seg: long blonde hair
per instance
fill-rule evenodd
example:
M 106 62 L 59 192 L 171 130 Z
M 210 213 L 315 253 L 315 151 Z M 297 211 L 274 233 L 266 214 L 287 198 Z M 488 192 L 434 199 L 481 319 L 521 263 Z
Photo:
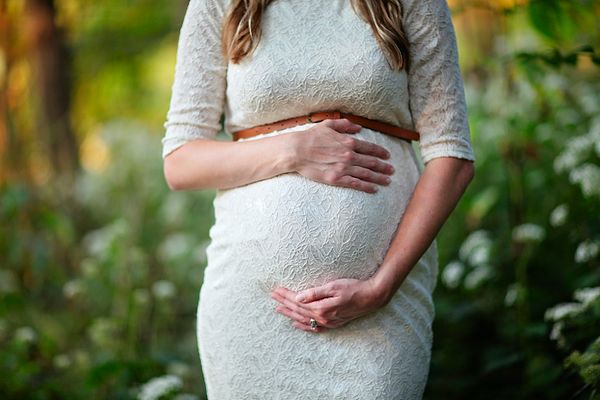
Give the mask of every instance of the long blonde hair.
M 403 29 L 402 20 L 403 11 L 400 0 L 350 0 L 354 11 L 371 26 L 375 37 L 391 68 L 397 70 L 409 67 L 409 58 L 408 43 Z M 261 35 L 261 21 L 264 10 L 274 0 L 233 0 L 224 19 L 222 29 L 222 50 L 224 57 L 234 63 L 239 63 L 243 57 L 250 53 L 256 48 Z

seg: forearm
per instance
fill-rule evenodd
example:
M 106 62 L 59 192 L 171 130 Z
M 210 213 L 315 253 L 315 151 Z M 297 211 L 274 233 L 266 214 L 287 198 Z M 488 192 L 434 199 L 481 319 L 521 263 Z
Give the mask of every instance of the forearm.
M 466 189 L 474 174 L 473 162 L 450 157 L 432 159 L 425 168 L 416 186 L 402 218 L 395 236 L 385 257 L 377 272 L 372 278 L 374 284 L 379 294 L 387 303 L 402 283 L 413 267 L 429 247 Z
M 239 186 L 265 179 L 291 171 L 293 154 L 291 134 L 282 134 L 274 136 L 241 142 L 209 140 L 200 139 L 189 142 L 166 157 L 164 163 L 164 172 L 165 178 L 170 188 L 177 191 L 213 188 L 225 189 Z

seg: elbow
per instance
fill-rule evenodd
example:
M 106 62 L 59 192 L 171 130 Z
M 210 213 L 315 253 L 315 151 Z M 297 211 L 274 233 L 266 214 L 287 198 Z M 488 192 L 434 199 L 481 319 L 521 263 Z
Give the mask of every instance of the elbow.
M 209 183 L 209 178 L 205 172 L 206 168 L 198 163 L 198 159 L 204 158 L 202 156 L 198 157 L 198 149 L 190 149 L 189 145 L 185 145 L 176 150 L 171 152 L 164 157 L 163 162 L 163 174 L 168 187 L 172 191 L 201 190 L 210 188 Z
M 465 186 L 466 187 L 472 182 L 475 176 L 475 169 L 474 162 L 470 160 L 465 160 L 463 163 L 460 173 L 461 176 Z
M 180 191 L 185 190 L 185 185 L 182 179 L 181 180 L 181 175 L 178 171 L 176 159 L 171 154 L 164 159 L 163 164 L 163 171 L 164 177 L 168 187 L 172 191 Z
M 203 183 L 203 178 L 197 175 L 191 176 L 188 171 L 190 170 L 189 161 L 180 153 L 174 153 L 167 156 L 163 161 L 163 174 L 168 187 L 172 191 L 200 190 L 209 188 Z

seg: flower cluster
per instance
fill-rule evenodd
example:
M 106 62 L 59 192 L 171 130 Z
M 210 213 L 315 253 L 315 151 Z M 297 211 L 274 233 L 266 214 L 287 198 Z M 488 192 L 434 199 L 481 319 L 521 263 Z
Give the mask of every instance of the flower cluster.
M 465 240 L 461 246 L 459 252 L 459 260 L 454 260 L 444 267 L 441 278 L 445 286 L 451 289 L 456 289 L 462 282 L 467 290 L 472 290 L 479 287 L 492 276 L 493 269 L 490 263 L 493 243 L 489 232 L 485 230 L 478 230 L 471 233 Z
M 600 287 L 592 287 L 588 288 L 582 288 L 578 289 L 574 292 L 573 296 L 576 301 L 572 302 L 567 302 L 558 304 L 546 310 L 545 315 L 545 320 L 553 323 L 549 338 L 556 341 L 560 348 L 567 348 L 567 339 L 564 334 L 564 330 L 566 325 L 570 320 L 575 319 L 582 315 L 589 310 L 593 310 L 595 305 L 600 305 Z M 600 318 L 599 314 L 596 318 Z

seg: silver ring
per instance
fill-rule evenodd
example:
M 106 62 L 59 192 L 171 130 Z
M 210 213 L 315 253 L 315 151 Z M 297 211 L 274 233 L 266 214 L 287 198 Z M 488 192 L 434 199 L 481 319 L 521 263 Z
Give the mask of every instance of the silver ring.
M 310 318 L 310 326 L 312 330 L 316 330 L 317 329 L 319 325 L 318 325 L 316 320 L 314 318 Z

